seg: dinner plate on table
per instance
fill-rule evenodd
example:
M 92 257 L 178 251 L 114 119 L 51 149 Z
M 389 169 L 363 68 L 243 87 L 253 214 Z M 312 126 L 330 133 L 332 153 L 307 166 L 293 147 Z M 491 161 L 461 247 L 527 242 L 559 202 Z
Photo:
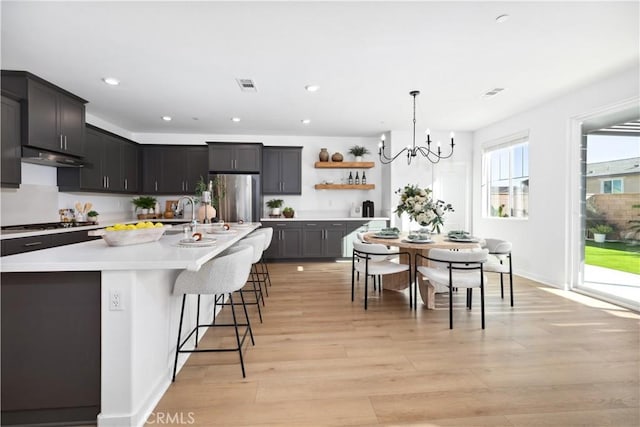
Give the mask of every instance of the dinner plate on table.
M 429 238 L 425 239 L 413 239 L 407 238 L 402 240 L 403 242 L 408 243 L 415 244 L 413 243 L 420 244 L 431 243 L 435 242 L 433 240 Z
M 185 239 L 180 240 L 178 244 L 179 246 L 190 247 L 204 247 L 211 246 L 215 245 L 216 241 L 216 239 L 208 238 L 203 238 L 199 240 Z
M 375 238 L 390 239 L 398 239 L 399 237 L 399 235 L 395 234 L 375 234 L 373 235 Z
M 237 230 L 232 229 L 214 228 L 210 230 L 207 230 L 207 233 L 216 234 L 232 234 L 237 233 Z
M 449 240 L 454 242 L 469 243 L 477 243 L 479 240 L 477 238 L 469 237 L 464 237 L 459 238 L 452 236 L 448 236 L 448 238 Z

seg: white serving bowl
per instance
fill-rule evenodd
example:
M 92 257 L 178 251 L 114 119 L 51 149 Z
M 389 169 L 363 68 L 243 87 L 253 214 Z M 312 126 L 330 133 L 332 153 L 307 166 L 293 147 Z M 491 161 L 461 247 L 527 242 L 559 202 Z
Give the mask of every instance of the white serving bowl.
M 134 229 L 136 230 L 125 230 L 107 231 L 103 229 L 89 231 L 88 235 L 101 236 L 108 246 L 123 246 L 147 243 L 159 240 L 167 229 L 171 227 L 170 225 L 166 225 L 161 227 Z

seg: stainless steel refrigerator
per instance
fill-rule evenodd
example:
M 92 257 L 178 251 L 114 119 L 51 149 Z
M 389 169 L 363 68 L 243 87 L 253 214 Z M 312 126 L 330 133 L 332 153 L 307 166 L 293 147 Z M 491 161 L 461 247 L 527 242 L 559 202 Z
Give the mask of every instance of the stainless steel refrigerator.
M 223 220 L 227 222 L 236 222 L 240 220 L 247 222 L 255 222 L 259 221 L 261 212 L 261 188 L 260 175 L 256 174 L 210 174 L 209 178 L 213 180 L 217 177 L 218 186 L 224 189 L 224 194 L 216 207 L 218 220 Z

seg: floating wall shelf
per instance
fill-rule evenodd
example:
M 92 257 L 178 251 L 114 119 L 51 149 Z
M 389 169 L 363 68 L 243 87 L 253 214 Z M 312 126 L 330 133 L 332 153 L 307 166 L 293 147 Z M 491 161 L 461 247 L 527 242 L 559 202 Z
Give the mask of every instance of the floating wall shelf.
M 315 162 L 315 168 L 345 168 L 362 169 L 366 169 L 373 168 L 375 164 L 374 162 Z
M 321 189 L 344 190 L 371 190 L 375 189 L 375 184 L 361 184 L 355 185 L 357 184 L 316 184 L 315 189 L 321 190 Z

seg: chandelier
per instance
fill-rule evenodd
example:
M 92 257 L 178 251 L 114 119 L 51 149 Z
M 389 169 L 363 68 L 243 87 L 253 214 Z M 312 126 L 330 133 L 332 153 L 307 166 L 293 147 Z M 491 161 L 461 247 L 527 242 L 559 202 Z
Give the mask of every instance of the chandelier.
M 454 133 L 451 131 L 450 138 L 451 140 L 450 145 L 451 149 L 448 155 L 443 155 L 441 148 L 441 143 L 437 141 L 435 151 L 431 147 L 430 129 L 426 129 L 426 137 L 425 142 L 426 146 L 416 146 L 416 96 L 421 93 L 415 89 L 409 93 L 413 98 L 413 136 L 412 145 L 404 148 L 394 156 L 389 157 L 385 151 L 385 135 L 383 134 L 378 145 L 378 152 L 381 163 L 386 164 L 391 163 L 404 153 L 406 153 L 407 160 L 407 164 L 410 164 L 412 160 L 419 153 L 426 158 L 432 163 L 437 163 L 442 159 L 450 158 L 453 153 L 454 145 Z

